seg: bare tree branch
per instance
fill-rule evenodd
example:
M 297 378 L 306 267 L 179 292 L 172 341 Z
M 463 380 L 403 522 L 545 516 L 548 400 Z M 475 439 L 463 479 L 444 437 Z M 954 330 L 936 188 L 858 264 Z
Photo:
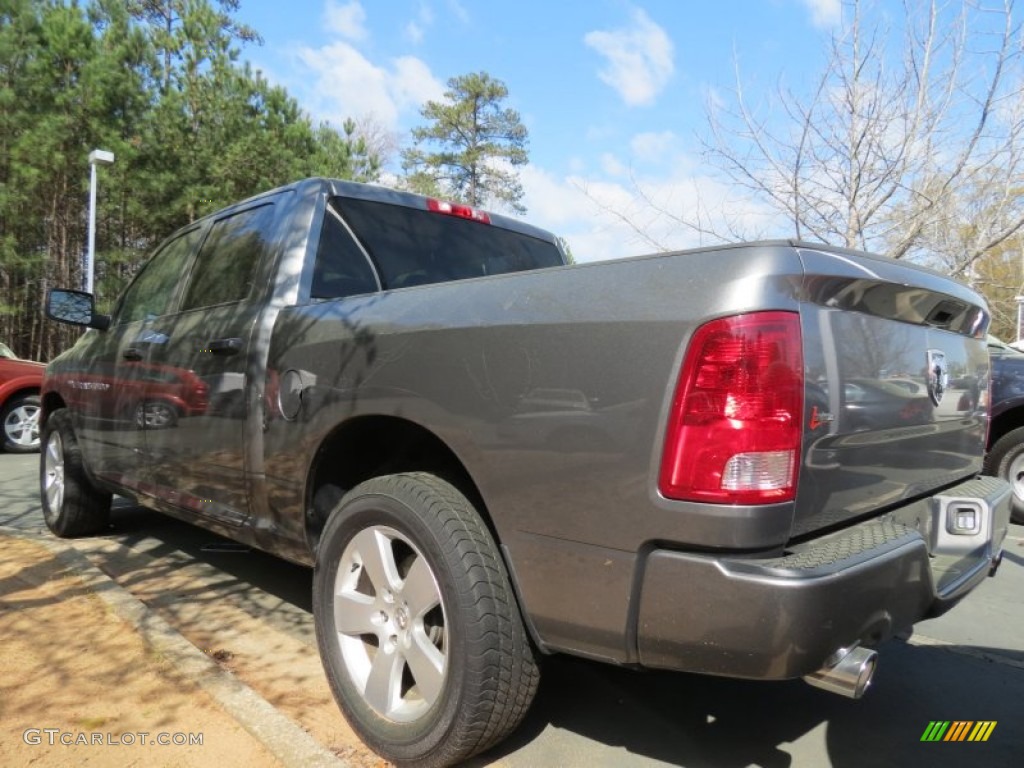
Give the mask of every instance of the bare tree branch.
M 930 262 L 969 279 L 979 262 L 1024 244 L 1024 73 L 1021 30 L 1013 0 L 961 0 L 953 3 L 904 1 L 902 18 L 889 19 L 861 0 L 847 0 L 842 28 L 829 38 L 823 69 L 806 90 L 796 91 L 777 81 L 774 92 L 754 100 L 735 65 L 735 88 L 724 104 L 709 98 L 706 105 L 707 133 L 701 141 L 708 165 L 752 203 L 772 209 L 790 235 Z M 748 234 L 741 226 L 734 232 L 723 209 L 674 209 L 633 178 L 634 200 L 651 215 L 643 222 L 620 211 L 616 216 L 642 238 L 648 226 L 670 223 L 706 237 L 731 239 Z M 659 237 L 644 238 L 654 245 Z

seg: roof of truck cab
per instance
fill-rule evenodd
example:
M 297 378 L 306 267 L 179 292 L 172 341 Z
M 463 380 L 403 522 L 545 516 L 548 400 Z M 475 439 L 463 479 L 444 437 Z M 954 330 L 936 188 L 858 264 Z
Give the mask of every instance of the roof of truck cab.
M 395 189 L 381 185 L 321 177 L 312 177 L 274 188 L 234 203 L 209 214 L 203 218 L 207 218 L 220 216 L 236 208 L 247 206 L 256 201 L 288 191 L 303 191 L 312 185 L 332 195 L 408 207 L 426 209 L 427 196 Z M 491 225 L 496 226 L 555 244 L 557 237 L 549 231 L 534 226 L 520 219 L 487 210 Z

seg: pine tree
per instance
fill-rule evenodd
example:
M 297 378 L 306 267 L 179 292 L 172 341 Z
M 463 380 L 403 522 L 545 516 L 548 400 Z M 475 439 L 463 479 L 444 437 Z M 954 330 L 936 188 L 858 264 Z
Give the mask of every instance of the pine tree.
M 429 101 L 420 112 L 430 125 L 413 129 L 414 147 L 403 152 L 403 166 L 408 186 L 424 194 L 438 194 L 472 205 L 498 204 L 520 213 L 526 210 L 521 203 L 523 192 L 516 169 L 528 162 L 527 146 L 528 133 L 517 111 L 501 105 L 508 96 L 506 84 L 482 72 L 451 78 L 443 101 Z
M 101 0 L 68 4 L 54 0 L 6 0 L 0 4 L 0 337 L 21 355 L 46 360 L 66 348 L 79 334 L 69 326 L 43 321 L 40 310 L 47 287 L 79 287 L 86 234 L 90 149 L 113 150 L 117 162 L 102 169 L 98 188 L 96 290 L 99 307 L 106 311 L 157 243 L 184 223 L 252 194 L 313 174 L 373 181 L 380 173 L 380 160 L 349 122 L 339 131 L 327 125 L 316 126 L 285 89 L 270 85 L 261 74 L 238 62 L 240 46 L 258 39 L 257 33 L 232 19 L 238 0 Z

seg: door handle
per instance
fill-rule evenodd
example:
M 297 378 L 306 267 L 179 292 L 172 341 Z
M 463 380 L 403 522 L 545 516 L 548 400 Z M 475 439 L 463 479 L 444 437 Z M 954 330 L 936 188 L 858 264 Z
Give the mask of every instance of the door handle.
M 220 356 L 228 356 L 236 354 L 242 350 L 243 344 L 242 339 L 238 338 L 222 338 L 212 340 L 208 342 L 207 347 L 212 354 Z
M 141 361 L 143 358 L 143 352 L 139 349 L 135 347 L 130 347 L 123 350 L 122 355 L 123 359 L 130 361 Z

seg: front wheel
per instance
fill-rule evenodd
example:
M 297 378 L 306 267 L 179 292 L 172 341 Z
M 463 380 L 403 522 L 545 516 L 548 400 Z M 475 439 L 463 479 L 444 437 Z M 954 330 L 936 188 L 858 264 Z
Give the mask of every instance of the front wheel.
M 385 758 L 404 765 L 447 766 L 494 746 L 519 724 L 535 694 L 539 675 L 506 570 L 493 539 L 474 507 L 456 488 L 434 476 L 419 473 L 383 476 L 361 484 L 343 498 L 326 524 L 318 550 L 314 580 L 314 616 L 320 652 L 333 693 L 349 722 L 367 744 Z
M 985 473 L 1005 479 L 1011 484 L 1013 492 L 1011 499 L 1011 518 L 1014 522 L 1024 524 L 1024 426 L 1013 430 L 1001 437 L 992 447 L 985 460 Z
M 81 454 L 68 412 L 61 408 L 50 415 L 43 432 L 40 472 L 41 500 L 45 522 L 53 533 L 61 537 L 73 537 L 97 533 L 108 526 L 112 495 L 95 488 L 86 475 Z

